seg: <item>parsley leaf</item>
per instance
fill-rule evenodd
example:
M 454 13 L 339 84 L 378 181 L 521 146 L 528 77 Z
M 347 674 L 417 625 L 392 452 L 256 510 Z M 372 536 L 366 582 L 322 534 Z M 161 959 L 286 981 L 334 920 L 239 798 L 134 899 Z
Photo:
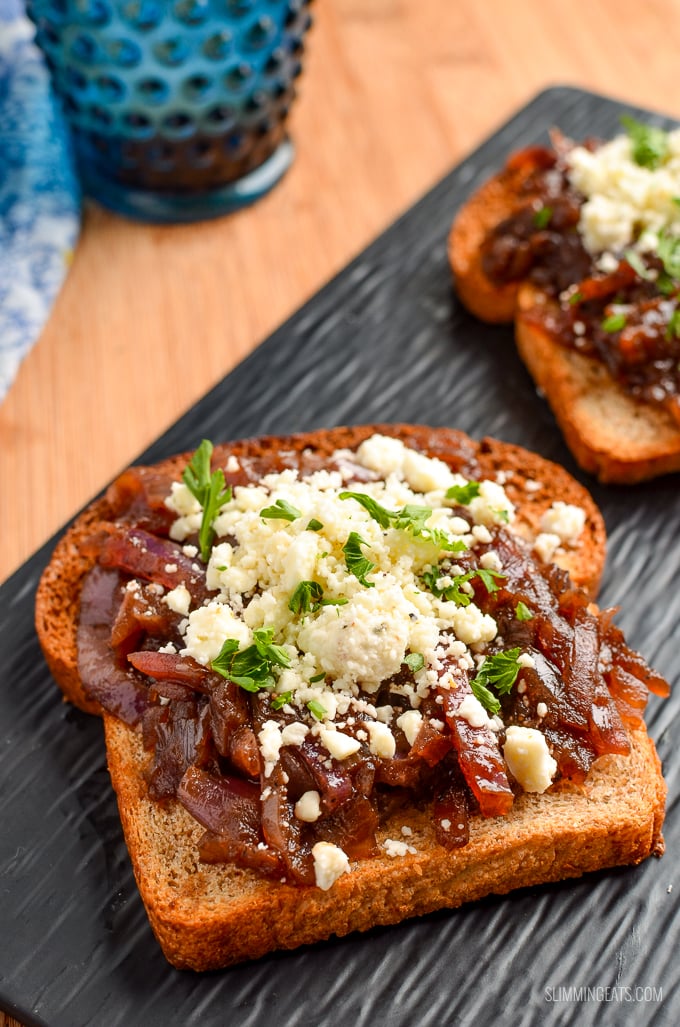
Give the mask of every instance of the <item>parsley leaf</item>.
M 666 274 L 673 279 L 680 279 L 680 236 L 671 235 L 667 232 L 660 233 L 657 249 L 658 258 L 662 261 Z
M 274 666 L 290 667 L 290 659 L 284 648 L 272 643 L 273 628 L 260 628 L 253 632 L 253 644 L 240 651 L 237 639 L 226 639 L 219 654 L 211 663 L 211 669 L 248 691 L 255 692 L 273 687 L 275 683 L 273 672 Z
M 397 529 L 403 530 L 418 538 L 431 542 L 440 548 L 450 552 L 459 552 L 468 549 L 464 541 L 451 539 L 444 530 L 426 527 L 426 522 L 434 512 L 431 508 L 414 504 L 406 505 L 399 511 L 392 511 L 388 510 L 371 497 L 364 493 L 346 491 L 339 494 L 341 500 L 353 499 L 361 504 L 384 530 L 392 525 Z
M 307 702 L 307 708 L 310 712 L 317 720 L 321 721 L 327 713 L 326 708 L 321 703 L 313 699 Z
M 639 165 L 653 170 L 659 167 L 667 158 L 670 152 L 667 132 L 656 126 L 647 125 L 627 115 L 623 115 L 620 119 L 632 143 L 632 155 L 635 162 Z
M 466 606 L 470 604 L 471 598 L 469 594 L 462 590 L 462 586 L 477 576 L 481 579 L 488 592 L 492 593 L 499 590 L 495 579 L 507 577 L 501 572 L 481 568 L 473 569 L 462 574 L 454 576 L 448 583 L 441 586 L 438 583 L 443 577 L 445 581 L 448 576 L 441 573 L 441 568 L 435 566 L 426 571 L 421 575 L 421 579 L 430 592 L 437 598 L 442 598 L 446 601 L 451 601 L 460 606 Z
M 527 621 L 533 618 L 533 615 L 530 610 L 523 601 L 519 600 L 517 604 L 515 612 L 516 618 L 519 621 Z
M 458 504 L 466 506 L 475 498 L 480 495 L 480 483 L 476 481 L 469 481 L 466 485 L 455 485 L 450 487 L 446 493 L 446 498 L 454 500 Z
M 274 505 L 264 508 L 260 512 L 260 517 L 268 519 L 284 519 L 290 521 L 294 520 L 301 516 L 301 512 L 285 499 L 277 499 Z
M 533 220 L 535 227 L 540 230 L 547 228 L 552 218 L 553 212 L 553 208 L 544 204 L 543 206 L 536 211 L 534 215 Z
M 676 307 L 671 316 L 666 331 L 665 336 L 667 341 L 671 341 L 674 337 L 680 339 L 680 307 Z
M 622 330 L 626 324 L 626 316 L 621 313 L 608 315 L 601 323 L 602 330 L 608 333 L 614 333 Z
M 639 277 L 644 280 L 651 280 L 653 276 L 651 271 L 646 265 L 640 253 L 632 249 L 627 249 L 624 253 L 624 257 L 626 261 Z
M 520 653 L 520 648 L 516 647 L 486 657 L 475 678 L 469 682 L 473 693 L 489 712 L 496 715 L 500 710 L 500 703 L 488 686 L 492 686 L 498 694 L 502 695 L 510 692 L 520 671 L 518 660 Z
M 306 530 L 315 531 L 320 531 L 324 526 L 322 522 L 315 518 L 311 518 L 306 527 Z
M 211 474 L 211 458 L 214 445 L 208 440 L 204 439 L 193 455 L 182 476 L 185 485 L 202 507 L 202 518 L 198 539 L 201 556 L 205 563 L 209 560 L 215 533 L 212 525 L 220 509 L 231 499 L 232 491 L 230 486 L 225 486 L 224 472 L 220 468 Z
M 507 575 L 499 571 L 482 568 L 478 568 L 476 573 L 482 581 L 485 586 L 488 593 L 490 594 L 500 590 L 500 586 L 496 583 L 496 579 L 502 579 L 507 577 Z
M 416 673 L 422 669 L 425 663 L 424 656 L 419 653 L 408 653 L 402 662 L 407 665 L 412 672 Z
M 310 684 L 318 682 L 324 680 L 326 676 L 326 672 L 322 671 L 308 680 Z
M 291 702 L 293 694 L 291 690 L 286 692 L 279 694 L 272 699 L 271 705 L 274 710 L 280 710 L 285 705 Z
M 374 583 L 366 580 L 366 575 L 374 569 L 375 564 L 368 560 L 363 554 L 360 547 L 369 544 L 357 533 L 351 531 L 343 548 L 346 566 L 349 572 L 355 576 L 364 587 L 374 587 Z
M 287 606 L 294 614 L 304 615 L 311 612 L 316 612 L 321 606 L 330 605 L 344 605 L 349 601 L 345 598 L 331 599 L 325 599 L 322 586 L 318 582 L 311 580 L 303 580 L 296 587 Z

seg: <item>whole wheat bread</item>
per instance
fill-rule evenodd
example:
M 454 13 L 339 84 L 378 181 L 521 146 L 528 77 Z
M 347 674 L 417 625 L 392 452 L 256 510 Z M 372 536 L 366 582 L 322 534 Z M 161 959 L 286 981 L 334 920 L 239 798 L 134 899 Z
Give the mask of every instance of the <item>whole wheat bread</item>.
M 561 345 L 540 329 L 530 312 L 550 302 L 549 296 L 524 281 L 495 285 L 485 274 L 481 260 L 481 244 L 492 229 L 532 197 L 521 188 L 533 165 L 529 159 L 516 166 L 511 162 L 479 187 L 461 208 L 453 222 L 448 241 L 448 252 L 458 295 L 470 312 L 487 323 L 515 323 L 515 335 L 519 354 L 551 408 L 568 445 L 580 466 L 603 482 L 632 483 L 680 470 L 680 426 L 664 408 L 636 399 L 612 378 L 602 363 Z
M 168 961 L 179 967 L 204 970 L 259 956 L 264 953 L 401 920 L 414 915 L 526 886 L 578 876 L 593 869 L 635 863 L 663 851 L 662 827 L 666 789 L 653 743 L 642 728 L 631 733 L 632 755 L 600 758 L 582 787 L 561 782 L 542 795 L 520 794 L 508 816 L 494 818 L 472 817 L 470 843 L 453 852 L 438 845 L 426 812 L 411 807 L 396 814 L 380 829 L 379 840 L 402 837 L 401 826 L 409 825 L 414 853 L 359 861 L 326 892 L 262 879 L 256 872 L 227 864 L 207 865 L 197 859 L 197 840 L 203 830 L 177 801 L 162 805 L 148 799 L 144 770 L 148 757 L 135 731 L 105 712 L 104 717 L 108 763 L 136 879 L 152 925 Z M 507 493 L 515 504 L 521 529 L 535 534 L 543 512 L 556 499 L 582 506 L 587 518 L 583 545 L 563 555 L 575 582 L 594 595 L 606 556 L 603 520 L 587 491 L 559 467 L 521 449 L 489 438 L 477 443 L 456 431 L 399 425 L 337 429 L 300 436 L 242 441 L 216 449 L 216 459 L 259 457 L 273 452 L 311 448 L 326 455 L 341 447 L 352 448 L 376 431 L 400 437 L 406 444 L 445 461 L 464 474 L 493 478 L 502 472 Z M 65 697 L 91 712 L 100 712 L 83 692 L 77 673 L 76 634 L 82 580 L 95 559 L 82 548 L 96 525 L 116 515 L 105 496 L 83 512 L 57 546 L 39 586 L 36 608 L 36 627 L 48 664 Z M 179 477 L 188 453 L 163 464 Z

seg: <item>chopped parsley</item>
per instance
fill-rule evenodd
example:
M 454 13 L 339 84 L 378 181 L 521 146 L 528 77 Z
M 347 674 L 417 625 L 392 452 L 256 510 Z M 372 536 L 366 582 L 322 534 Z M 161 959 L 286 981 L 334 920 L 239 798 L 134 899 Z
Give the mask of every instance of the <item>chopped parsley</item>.
M 652 272 L 646 265 L 640 254 L 636 251 L 632 249 L 627 249 L 624 254 L 625 260 L 640 278 L 644 280 L 651 280 L 653 276 Z
M 602 330 L 608 333 L 615 333 L 620 331 L 626 326 L 626 316 L 621 313 L 608 315 L 601 323 Z
M 671 316 L 665 333 L 667 341 L 671 341 L 674 337 L 680 339 L 680 307 L 676 307 Z
M 520 600 L 517 604 L 515 612 L 516 618 L 519 621 L 527 621 L 532 619 L 533 615 L 524 602 Z
M 357 532 L 350 532 L 347 540 L 343 548 L 347 570 L 352 574 L 366 587 L 374 587 L 374 583 L 366 580 L 366 575 L 374 569 L 375 565 L 362 554 L 361 545 L 368 545 Z
M 317 720 L 321 721 L 327 713 L 326 708 L 321 703 L 316 700 L 309 700 L 306 705 L 309 711 Z
M 274 505 L 264 508 L 260 512 L 260 516 L 264 519 L 284 519 L 290 521 L 294 520 L 301 516 L 301 512 L 285 499 L 277 499 Z
M 319 682 L 325 679 L 326 675 L 326 671 L 322 671 L 309 679 L 309 683 L 311 684 Z
M 274 710 L 280 710 L 285 705 L 291 702 L 293 693 L 292 691 L 288 691 L 277 695 L 271 700 L 271 705 Z
M 657 249 L 657 253 L 659 258 L 662 262 L 666 274 L 671 278 L 676 280 L 680 278 L 680 236 L 676 236 L 666 232 L 660 233 Z
M 657 126 L 647 125 L 627 115 L 622 115 L 620 120 L 631 141 L 633 160 L 640 166 L 653 170 L 661 166 L 668 157 L 670 152 L 667 132 Z
M 446 491 L 446 498 L 451 499 L 460 505 L 467 505 L 480 494 L 480 483 L 476 481 L 469 481 L 466 485 L 453 485 Z
M 296 587 L 287 606 L 294 614 L 303 615 L 316 612 L 320 607 L 328 605 L 344 605 L 349 601 L 345 598 L 331 599 L 324 598 L 323 588 L 318 582 L 311 580 L 303 580 Z
M 182 476 L 184 484 L 202 507 L 202 518 L 198 538 L 201 557 L 205 563 L 209 560 L 215 534 L 213 523 L 222 506 L 231 499 L 232 491 L 230 486 L 225 486 L 224 472 L 220 468 L 211 473 L 211 458 L 214 445 L 208 440 L 204 439 L 193 455 Z
M 403 663 L 407 665 L 412 672 L 416 673 L 422 669 L 425 663 L 424 656 L 419 653 L 410 653 L 405 656 Z
M 449 552 L 461 552 L 468 548 L 462 540 L 452 540 L 446 532 L 440 529 L 426 527 L 426 522 L 434 511 L 429 507 L 413 504 L 408 504 L 398 511 L 389 511 L 366 493 L 345 491 L 339 495 L 340 500 L 353 499 L 362 505 L 384 530 L 391 526 L 409 533 L 414 537 L 429 541 L 440 548 Z
M 492 686 L 498 695 L 509 694 L 516 680 L 520 670 L 518 660 L 520 653 L 520 648 L 516 647 L 486 657 L 476 676 L 470 682 L 471 689 L 474 695 L 490 713 L 497 714 L 500 710 L 500 703 L 496 695 L 490 690 Z
M 553 208 L 544 204 L 543 206 L 536 211 L 533 218 L 534 225 L 537 229 L 542 230 L 548 227 L 553 215 Z
M 466 606 L 470 604 L 472 597 L 461 587 L 477 576 L 481 579 L 489 594 L 499 590 L 496 579 L 507 577 L 501 572 L 479 568 L 457 575 L 452 578 L 441 573 L 441 567 L 432 567 L 421 575 L 421 579 L 429 591 L 436 597 L 453 602 L 460 606 Z M 441 586 L 437 583 L 443 579 L 446 583 Z
M 241 650 L 238 641 L 232 638 L 226 639 L 219 654 L 211 663 L 211 668 L 224 677 L 250 692 L 257 692 L 263 689 L 272 689 L 275 684 L 273 670 L 275 666 L 290 667 L 290 659 L 284 648 L 272 643 L 274 628 L 260 628 L 253 632 L 253 644 Z
M 315 531 L 320 531 L 324 526 L 322 522 L 315 518 L 311 518 L 306 527 L 306 530 Z

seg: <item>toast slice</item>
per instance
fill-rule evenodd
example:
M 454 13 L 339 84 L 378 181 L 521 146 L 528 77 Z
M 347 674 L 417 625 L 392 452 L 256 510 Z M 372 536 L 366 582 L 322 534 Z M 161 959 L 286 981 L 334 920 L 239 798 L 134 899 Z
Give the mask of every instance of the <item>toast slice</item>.
M 481 185 L 459 211 L 450 230 L 448 252 L 458 294 L 468 311 L 488 323 L 515 323 L 515 336 L 519 355 L 551 408 L 568 445 L 579 465 L 602 482 L 628 484 L 680 470 L 680 423 L 661 405 L 635 398 L 613 378 L 602 361 L 560 343 L 543 330 L 532 312 L 548 308 L 555 300 L 534 282 L 521 278 L 499 284 L 492 281 L 484 271 L 483 244 L 489 233 L 508 217 L 532 201 L 531 175 L 540 165 L 539 150 L 529 150 L 511 157 L 506 167 Z
M 148 790 L 148 754 L 139 732 L 105 711 L 104 720 L 108 764 L 136 880 L 155 933 L 168 960 L 177 967 L 205 971 L 273 951 L 343 935 L 522 887 L 579 876 L 592 870 L 638 862 L 663 851 L 662 829 L 666 789 L 655 748 L 642 726 L 630 728 L 631 753 L 598 758 L 582 785 L 561 780 L 541 795 L 521 791 L 507 815 L 487 817 L 470 815 L 470 841 L 454 851 L 439 844 L 428 808 L 409 805 L 391 813 L 377 831 L 378 856 L 351 862 L 351 872 L 341 875 L 328 890 L 267 879 L 248 867 L 200 862 L 198 851 L 203 828 L 178 801 L 152 802 Z M 602 518 L 586 490 L 559 467 L 516 446 L 488 439 L 476 443 L 457 431 L 401 425 L 337 429 L 299 436 L 241 441 L 215 450 L 215 461 L 226 464 L 229 455 L 259 467 L 303 452 L 325 458 L 338 449 L 352 449 L 377 432 L 399 438 L 409 447 L 438 458 L 467 477 L 499 479 L 516 507 L 518 530 L 531 538 L 539 531 L 544 514 L 556 498 L 581 507 L 587 515 L 579 546 L 558 554 L 576 582 L 594 596 L 605 559 L 605 538 Z M 76 643 L 81 591 L 86 574 L 96 561 L 90 538 L 114 519 L 120 488 L 114 489 L 83 512 L 58 545 L 38 588 L 36 627 L 48 663 L 66 698 L 92 713 L 102 711 L 83 691 L 78 672 Z M 159 466 L 178 478 L 190 455 L 183 455 Z
M 630 484 L 680 470 L 680 425 L 666 409 L 637 400 L 613 380 L 602 362 L 556 343 L 540 326 L 532 313 L 539 307 L 545 308 L 551 301 L 549 297 L 527 283 L 519 290 L 515 326 L 515 336 L 518 352 L 538 387 L 544 395 L 571 451 L 581 467 L 605 483 Z

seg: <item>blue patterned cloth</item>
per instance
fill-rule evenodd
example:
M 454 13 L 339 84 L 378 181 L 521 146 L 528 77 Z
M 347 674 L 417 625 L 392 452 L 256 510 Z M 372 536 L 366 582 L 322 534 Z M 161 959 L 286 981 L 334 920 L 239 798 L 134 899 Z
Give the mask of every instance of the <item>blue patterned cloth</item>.
M 0 0 L 0 402 L 10 387 L 20 363 L 38 337 L 65 276 L 79 230 L 81 201 L 61 114 L 49 90 L 49 77 L 41 55 L 33 42 L 34 29 L 26 17 L 21 0 Z

